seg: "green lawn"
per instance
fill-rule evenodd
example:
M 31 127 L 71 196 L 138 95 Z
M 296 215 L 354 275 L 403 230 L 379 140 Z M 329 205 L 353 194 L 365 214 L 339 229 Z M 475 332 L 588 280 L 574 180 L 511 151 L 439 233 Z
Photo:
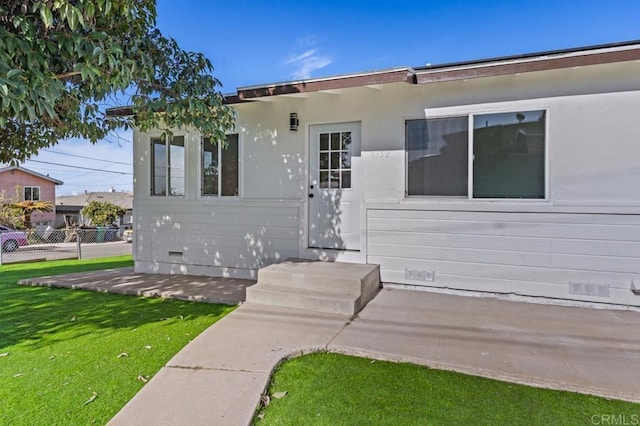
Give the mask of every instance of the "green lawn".
M 0 266 L 0 424 L 22 425 L 89 424 L 104 424 L 176 353 L 193 338 L 234 308 L 227 306 L 97 293 L 87 291 L 18 286 L 16 282 L 22 278 L 128 266 L 132 265 L 131 256 L 112 258 Z
M 615 424 L 602 422 L 615 416 L 616 422 L 625 419 L 629 422 L 640 420 L 640 405 L 574 393 L 541 389 L 408 364 L 384 362 L 335 354 L 317 353 L 286 361 L 276 372 L 269 388 L 269 395 L 286 391 L 287 395 L 280 399 L 271 398 L 269 406 L 261 412 L 262 420 L 256 419 L 256 424 L 275 425 L 460 425 L 470 424 L 501 425 L 568 425 Z

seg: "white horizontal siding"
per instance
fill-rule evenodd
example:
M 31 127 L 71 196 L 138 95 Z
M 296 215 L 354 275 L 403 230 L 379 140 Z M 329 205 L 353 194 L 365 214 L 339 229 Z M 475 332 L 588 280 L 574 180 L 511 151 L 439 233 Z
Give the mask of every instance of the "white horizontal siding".
M 602 256 L 614 256 L 640 258 L 640 245 L 634 241 L 609 241 L 599 240 L 597 244 L 588 244 L 591 240 L 585 239 L 586 244 L 580 244 L 581 238 L 564 239 L 540 236 L 530 237 L 482 235 L 451 234 L 441 233 L 419 233 L 408 231 L 376 231 L 369 234 L 369 249 L 378 252 L 374 247 L 378 244 L 393 244 L 398 245 L 400 241 L 405 245 L 413 245 L 427 247 L 445 247 L 475 249 L 483 250 L 488 248 L 507 251 L 557 253 L 568 254 Z
M 299 256 L 299 208 L 284 202 L 282 208 L 272 201 L 263 206 L 254 201 L 245 204 L 238 200 L 231 205 L 216 205 L 208 201 L 159 201 L 151 200 L 137 205 L 135 222 L 137 231 L 136 261 L 147 269 L 154 269 L 162 273 L 176 273 L 176 269 L 184 273 L 205 273 L 214 275 L 231 270 L 236 275 L 250 277 L 260 267 L 288 258 Z
M 372 231 L 382 230 L 389 231 L 401 231 L 410 230 L 414 232 L 478 235 L 523 236 L 531 237 L 542 236 L 554 238 L 598 240 L 640 241 L 640 226 L 629 225 L 623 226 L 612 224 L 603 224 L 603 225 L 571 223 L 525 222 L 510 221 L 504 214 L 497 213 L 494 221 L 476 221 L 471 219 L 433 220 L 428 218 L 422 219 L 412 219 L 398 218 L 394 219 L 369 217 L 368 229 Z M 474 214 L 483 215 L 482 211 Z
M 381 264 L 382 281 L 418 285 L 563 298 L 640 305 L 640 296 L 634 296 L 630 290 L 631 279 L 640 282 L 640 215 L 496 212 L 372 209 L 367 211 L 367 263 Z M 569 282 L 607 284 L 610 290 L 610 298 L 569 295 Z M 433 281 L 408 280 L 406 270 L 436 272 Z
M 542 252 L 488 249 L 472 249 L 389 244 L 369 244 L 369 256 L 383 255 L 393 253 L 393 257 L 404 259 L 410 259 L 418 253 L 421 259 L 448 261 L 454 259 L 458 262 L 476 263 L 485 264 L 526 266 L 542 268 L 557 268 L 583 270 L 593 272 L 611 272 L 634 273 L 638 272 L 638 257 L 632 257 L 592 256 Z

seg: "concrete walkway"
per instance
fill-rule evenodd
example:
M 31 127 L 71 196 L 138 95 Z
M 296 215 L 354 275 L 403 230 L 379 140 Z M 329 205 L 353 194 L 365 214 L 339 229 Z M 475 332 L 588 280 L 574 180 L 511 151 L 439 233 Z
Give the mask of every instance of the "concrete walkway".
M 33 278 L 20 280 L 18 284 L 27 285 L 68 288 L 151 297 L 157 297 L 213 303 L 220 303 L 234 305 L 246 300 L 246 288 L 256 281 L 243 279 L 179 275 L 139 274 L 134 272 L 133 267 L 129 267 L 68 274 Z
M 304 311 L 247 303 L 208 329 L 173 358 L 111 421 L 111 425 L 245 425 L 249 424 L 272 371 L 283 358 L 316 350 L 326 350 L 400 361 L 406 361 L 495 378 L 553 388 L 579 391 L 640 402 L 640 313 L 542 305 L 400 290 L 384 290 L 352 321 L 337 315 L 310 314 Z

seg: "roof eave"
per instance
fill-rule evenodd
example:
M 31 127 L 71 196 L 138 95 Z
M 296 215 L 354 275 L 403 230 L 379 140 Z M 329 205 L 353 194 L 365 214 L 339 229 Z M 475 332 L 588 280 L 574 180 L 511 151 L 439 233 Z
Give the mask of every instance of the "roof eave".
M 272 96 L 298 94 L 316 92 L 327 90 L 343 89 L 390 83 L 402 83 L 416 84 L 414 69 L 407 67 L 385 70 L 354 74 L 341 75 L 324 78 L 312 79 L 245 87 L 239 88 L 236 96 L 226 96 L 225 101 L 230 104 L 250 101 L 255 99 Z
M 25 168 L 18 166 L 8 166 L 10 167 L 0 168 L 0 172 L 10 171 L 11 170 L 18 170 L 38 177 L 52 182 L 56 185 L 62 185 L 63 181 L 53 178 Z
M 619 49 L 607 47 L 598 50 L 591 48 L 584 50 L 573 50 L 566 52 L 542 53 L 536 56 L 505 58 L 481 62 L 463 63 L 454 64 L 447 67 L 423 68 L 416 70 L 417 84 L 433 83 L 487 77 L 501 76 L 551 70 L 640 60 L 640 42 L 629 45 L 624 45 L 628 48 Z

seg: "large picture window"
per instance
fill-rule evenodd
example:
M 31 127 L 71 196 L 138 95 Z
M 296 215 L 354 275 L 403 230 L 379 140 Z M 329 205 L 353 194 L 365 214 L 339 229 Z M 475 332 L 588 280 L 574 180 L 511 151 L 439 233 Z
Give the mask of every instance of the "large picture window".
M 462 196 L 473 198 L 545 199 L 546 194 L 546 158 L 546 110 L 533 110 L 484 114 L 473 114 L 459 117 L 410 120 L 406 122 L 407 174 L 407 195 Z
M 408 195 L 461 196 L 467 196 L 468 175 L 468 117 L 457 117 L 428 120 L 410 120 L 406 122 L 406 133 L 408 164 Z
M 151 182 L 151 195 L 158 196 L 183 196 L 185 193 L 185 141 L 184 136 L 174 136 L 169 142 L 159 138 L 151 140 L 151 167 L 152 171 Z
M 202 195 L 211 196 L 238 196 L 238 167 L 239 157 L 238 134 L 227 135 L 227 144 L 223 148 L 222 144 L 216 143 L 209 138 L 203 138 L 202 143 L 202 161 L 201 184 L 201 191 Z

